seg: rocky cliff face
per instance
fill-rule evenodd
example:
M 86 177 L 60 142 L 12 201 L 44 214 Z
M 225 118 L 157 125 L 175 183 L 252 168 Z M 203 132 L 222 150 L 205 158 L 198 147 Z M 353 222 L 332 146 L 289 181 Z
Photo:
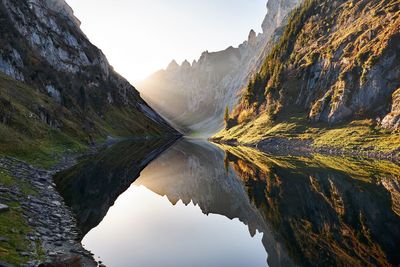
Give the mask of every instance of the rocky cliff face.
M 149 134 L 158 135 L 176 132 L 142 100 L 138 92 L 122 77 L 113 70 L 103 53 L 91 43 L 80 29 L 80 22 L 73 14 L 72 9 L 62 0 L 1 0 L 0 5 L 0 71 L 13 78 L 30 86 L 43 95 L 50 97 L 53 104 L 76 118 L 83 127 L 78 128 L 91 136 L 110 134 L 121 135 L 139 134 L 144 135 Z M 60 112 L 55 112 L 32 98 L 32 106 L 38 106 L 30 109 L 32 118 L 52 117 L 57 122 L 50 126 L 61 129 L 69 122 L 64 122 Z
M 178 127 L 186 132 L 195 132 L 205 134 L 211 134 L 223 128 L 223 114 L 226 106 L 233 107 L 237 102 L 240 91 L 245 86 L 253 72 L 259 69 L 265 54 L 269 51 L 277 37 L 281 33 L 279 29 L 284 23 L 287 16 L 294 7 L 298 5 L 301 0 L 269 0 L 267 6 L 268 12 L 262 26 L 264 32 L 257 35 L 252 29 L 247 40 L 237 48 L 231 47 L 219 52 L 204 52 L 199 59 L 190 64 L 186 61 L 179 65 L 174 61 L 164 70 L 158 71 L 138 86 L 146 99 L 153 104 L 156 109 Z
M 400 88 L 393 93 L 392 98 L 392 103 L 391 112 L 385 116 L 382 122 L 382 126 L 387 129 L 395 130 L 396 129 L 400 129 Z
M 248 88 L 234 114 L 233 124 L 246 124 L 261 114 L 267 114 L 272 121 L 281 118 L 306 114 L 310 123 L 322 122 L 334 125 L 360 119 L 371 119 L 386 128 L 393 130 L 399 128 L 399 94 L 398 89 L 400 85 L 400 3 L 396 1 L 371 1 L 331 0 L 327 1 L 307 0 L 291 17 L 279 44 L 268 54 L 256 79 L 249 84 Z

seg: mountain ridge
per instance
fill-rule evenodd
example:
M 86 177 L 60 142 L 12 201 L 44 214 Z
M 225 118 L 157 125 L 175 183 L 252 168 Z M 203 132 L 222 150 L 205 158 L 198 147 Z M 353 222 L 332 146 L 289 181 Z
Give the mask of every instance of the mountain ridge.
M 267 3 L 268 12 L 262 24 L 263 33 L 257 34 L 251 29 L 247 40 L 235 48 L 231 46 L 224 50 L 215 52 L 204 51 L 200 57 L 191 64 L 185 60 L 181 66 L 173 60 L 165 70 L 160 70 L 138 85 L 145 99 L 153 103 L 154 108 L 175 125 L 179 129 L 188 134 L 195 134 L 209 136 L 223 128 L 223 113 L 226 106 L 233 107 L 239 98 L 240 92 L 254 72 L 260 67 L 261 58 L 271 48 L 274 41 L 280 33 L 279 28 L 285 24 L 285 19 L 291 10 L 299 4 L 300 0 L 272 0 Z

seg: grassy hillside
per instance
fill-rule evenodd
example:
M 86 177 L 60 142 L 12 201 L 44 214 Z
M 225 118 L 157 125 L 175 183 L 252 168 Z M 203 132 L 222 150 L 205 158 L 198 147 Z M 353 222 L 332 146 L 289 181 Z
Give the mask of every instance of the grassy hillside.
M 62 106 L 54 102 L 52 98 L 25 84 L 0 73 L 0 155 L 17 157 L 30 163 L 44 167 L 48 167 L 57 162 L 60 154 L 66 152 L 80 152 L 86 149 L 89 144 L 105 140 L 108 135 L 117 136 L 134 136 L 138 137 L 149 136 L 159 136 L 163 135 L 163 130 L 159 128 L 148 118 L 142 114 L 136 114 L 137 110 L 113 107 L 105 114 L 105 118 L 100 117 L 94 112 L 88 109 L 81 117 Z
M 0 71 L 15 79 L 0 75 L 0 154 L 14 156 L 33 163 L 46 165 L 45 160 L 57 161 L 56 155 L 65 150 L 80 151 L 86 146 L 109 136 L 131 136 L 140 137 L 174 135 L 178 133 L 146 104 L 136 89 L 110 66 L 103 52 L 92 44 L 81 30 L 78 22 L 69 9 L 54 13 L 52 2 L 44 1 L 39 5 L 32 5 L 24 1 L 7 1 L 0 4 Z M 61 0 L 59 4 L 68 5 Z

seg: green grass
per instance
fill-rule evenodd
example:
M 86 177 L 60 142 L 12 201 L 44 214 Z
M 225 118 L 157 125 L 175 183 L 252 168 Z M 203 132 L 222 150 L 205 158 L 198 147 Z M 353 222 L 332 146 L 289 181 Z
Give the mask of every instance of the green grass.
M 0 242 L 0 259 L 8 263 L 18 265 L 16 266 L 21 266 L 26 263 L 29 259 L 20 255 L 19 251 L 30 251 L 30 242 L 26 239 L 26 235 L 31 231 L 25 220 L 21 214 L 12 209 L 11 211 L 4 213 L 0 213 L 0 236 L 8 240 L 5 242 Z
M 10 207 L 10 211 L 0 214 L 0 237 L 4 238 L 7 240 L 0 243 L 0 257 L 1 261 L 18 266 L 23 266 L 27 261 L 35 259 L 36 260 L 44 260 L 45 254 L 40 241 L 35 241 L 32 245 L 31 241 L 27 240 L 27 235 L 33 231 L 28 225 L 22 215 L 19 203 L 7 203 Z M 33 254 L 27 257 L 20 254 L 20 252 L 32 252 Z
M 30 195 L 35 195 L 38 193 L 28 181 L 22 181 L 17 179 L 13 177 L 5 170 L 0 168 L 0 185 L 2 185 L 8 187 L 17 187 L 21 193 L 27 196 Z
M 90 108 L 80 111 L 73 112 L 54 102 L 52 98 L 25 84 L 17 81 L 0 73 L 0 156 L 11 156 L 22 160 L 39 167 L 50 168 L 59 161 L 60 156 L 65 153 L 72 152 L 80 153 L 86 150 L 89 144 L 94 141 L 104 140 L 110 135 L 117 137 L 146 137 L 151 136 L 160 137 L 166 134 L 165 129 L 156 124 L 150 119 L 137 110 L 131 107 L 109 107 L 104 115 L 99 115 Z M 54 124 L 58 124 L 57 128 L 48 124 L 49 120 Z M 3 113 L 7 115 L 5 124 L 2 118 Z
M 115 136 L 126 136 L 143 137 L 150 136 L 159 137 L 163 135 L 163 132 L 159 128 L 155 127 L 153 121 L 137 111 L 124 108 L 120 108 L 112 107 L 107 113 L 105 117 L 106 124 L 105 129 L 107 132 Z
M 214 138 L 218 139 L 227 140 L 236 140 L 241 143 L 246 144 L 250 144 L 257 141 L 264 139 L 268 136 L 267 129 L 271 129 L 272 125 L 268 115 L 263 115 L 250 122 L 245 124 L 241 124 L 227 130 L 224 130 L 214 136 Z
M 17 158 L 38 167 L 48 169 L 55 165 L 59 160 L 61 155 L 68 152 L 74 153 L 77 152 L 83 152 L 87 149 L 87 145 L 76 140 L 58 131 L 49 131 L 42 139 L 29 138 L 19 135 L 12 129 L 7 129 L 6 126 L 0 124 L 0 134 L 4 133 L 0 138 L 0 156 L 9 156 Z
M 21 266 L 29 260 L 35 259 L 42 260 L 44 257 L 44 253 L 40 242 L 36 241 L 33 248 L 30 241 L 26 240 L 27 236 L 32 230 L 28 225 L 22 214 L 22 210 L 19 202 L 12 200 L 3 203 L 10 207 L 9 211 L 0 214 L 0 237 L 4 238 L 7 240 L 0 242 L 0 260 L 17 266 Z M 0 185 L 10 188 L 18 188 L 19 192 L 25 196 L 36 195 L 37 192 L 28 181 L 21 181 L 12 176 L 5 170 L 0 168 Z M 21 256 L 19 252 L 31 252 L 35 250 L 34 255 L 27 257 Z M 12 196 L 6 193 L 2 196 L 6 199 L 12 199 Z
M 6 113 L 10 114 L 9 118 L 6 123 L 0 123 L 0 156 L 12 156 L 39 167 L 50 168 L 58 161 L 60 155 L 68 151 L 75 152 L 79 152 L 84 150 L 86 146 L 87 140 L 86 134 L 83 132 L 82 127 L 76 117 L 72 115 L 69 111 L 55 104 L 49 96 L 40 93 L 36 90 L 23 83 L 14 80 L 0 73 L 0 108 Z M 55 120 L 61 125 L 63 130 L 51 127 L 40 118 L 39 114 L 39 110 L 44 110 Z

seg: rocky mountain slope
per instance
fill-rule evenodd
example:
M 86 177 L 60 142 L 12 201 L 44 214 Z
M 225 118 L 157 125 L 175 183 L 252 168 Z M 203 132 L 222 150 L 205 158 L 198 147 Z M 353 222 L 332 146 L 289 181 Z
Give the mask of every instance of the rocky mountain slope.
M 94 142 L 109 135 L 119 136 L 144 135 L 158 136 L 178 133 L 144 102 L 134 87 L 112 69 L 103 53 L 91 43 L 80 29 L 80 22 L 73 14 L 72 9 L 62 0 L 1 0 L 0 5 L 0 71 L 6 75 L 0 75 L 0 131 L 1 153 L 11 155 L 27 154 L 26 150 L 47 152 L 47 147 L 42 147 L 45 141 L 50 146 Z
M 223 128 L 223 113 L 226 106 L 233 107 L 237 102 L 240 91 L 245 86 L 253 72 L 259 69 L 263 59 L 272 46 L 277 37 L 281 33 L 280 29 L 291 10 L 299 4 L 300 0 L 269 0 L 267 6 L 268 12 L 262 25 L 263 33 L 257 35 L 252 29 L 247 40 L 237 48 L 230 47 L 225 50 L 216 52 L 204 52 L 198 60 L 191 63 L 184 61 L 180 66 L 173 60 L 165 70 L 160 70 L 151 76 L 138 86 L 145 99 L 152 103 L 155 109 L 166 117 L 177 127 L 187 133 L 212 134 Z
M 303 140 L 314 140 L 313 146 L 333 146 L 364 150 L 378 150 L 398 155 L 400 151 L 399 121 L 400 53 L 400 2 L 395 0 L 380 1 L 376 0 L 353 1 L 349 0 L 306 0 L 292 15 L 281 39 L 265 59 L 260 71 L 249 84 L 238 105 L 227 123 L 227 129 L 215 138 L 253 144 L 271 137 L 296 138 Z

